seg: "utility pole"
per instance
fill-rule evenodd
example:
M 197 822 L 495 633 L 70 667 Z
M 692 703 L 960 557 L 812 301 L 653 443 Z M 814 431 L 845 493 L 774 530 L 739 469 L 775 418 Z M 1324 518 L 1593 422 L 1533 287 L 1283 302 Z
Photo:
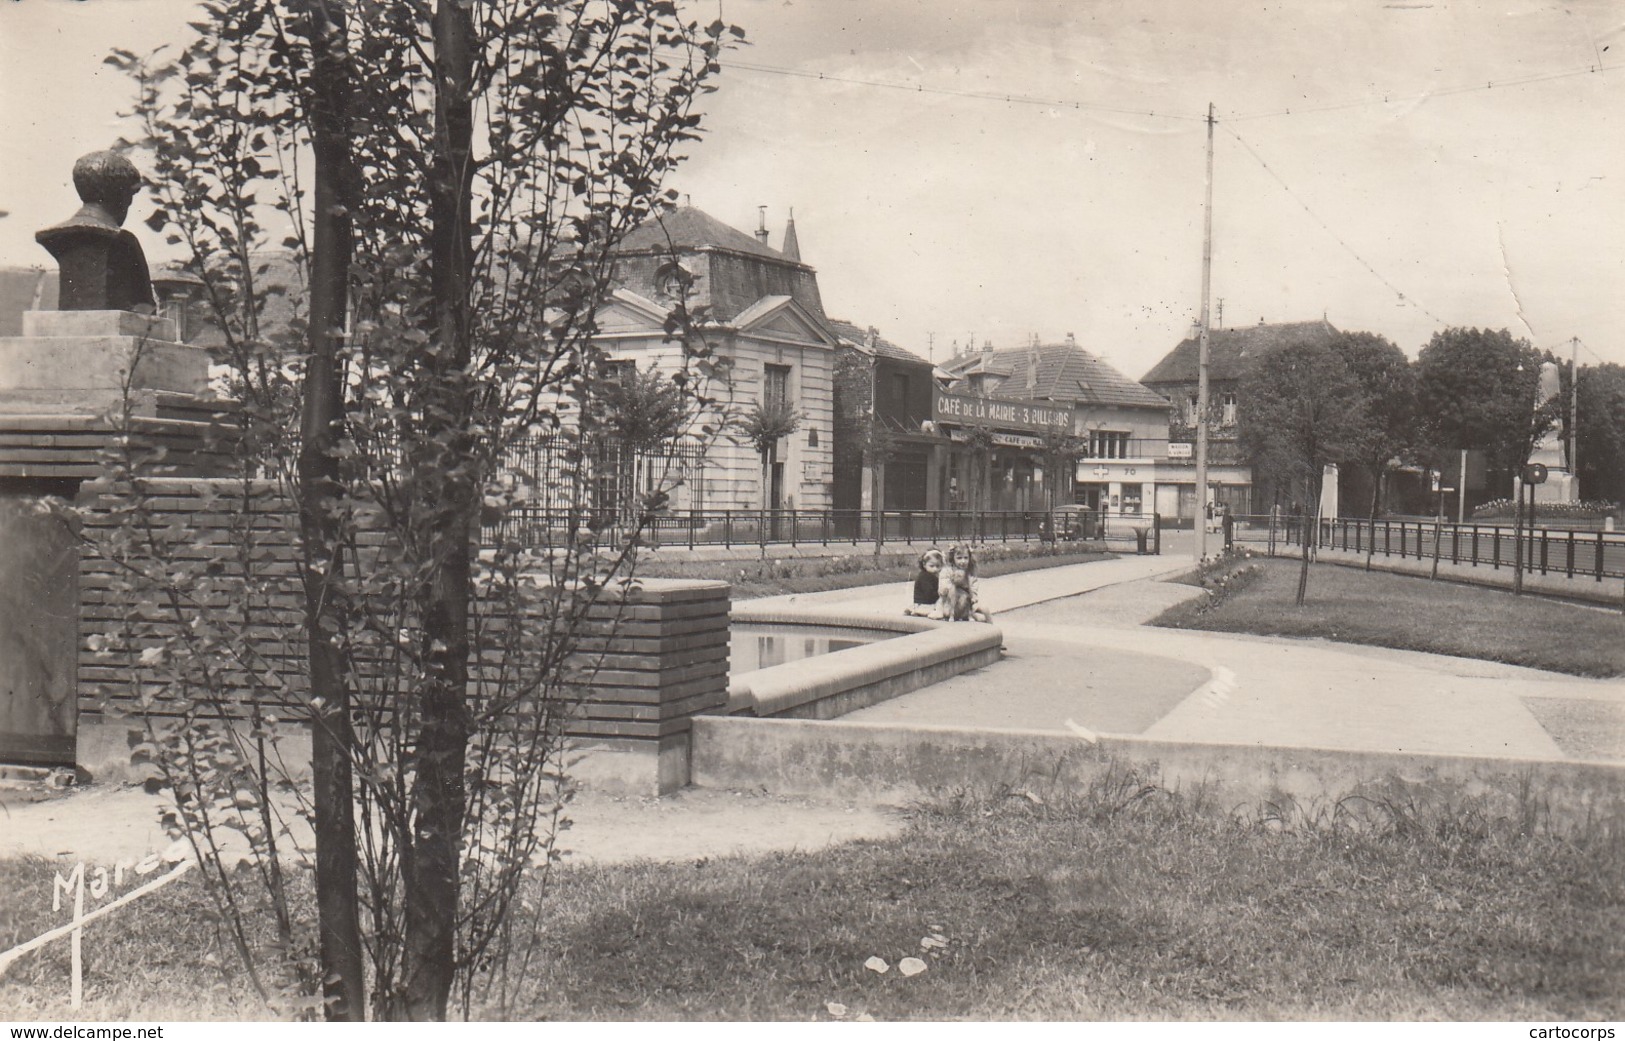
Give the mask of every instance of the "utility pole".
M 1196 494 L 1195 541 L 1195 559 L 1200 562 L 1206 555 L 1207 532 L 1206 525 L 1208 443 L 1207 417 L 1209 402 L 1209 351 L 1212 242 L 1214 107 L 1210 102 L 1207 118 L 1204 229 L 1200 327 L 1198 345 L 1198 391 L 1195 490 Z
M 1577 363 L 1579 342 L 1577 337 L 1571 337 L 1571 358 L 1569 415 L 1568 420 L 1569 436 L 1567 458 L 1568 469 L 1571 476 L 1571 491 L 1574 501 L 1581 501 L 1577 462 L 1577 423 L 1578 377 Z

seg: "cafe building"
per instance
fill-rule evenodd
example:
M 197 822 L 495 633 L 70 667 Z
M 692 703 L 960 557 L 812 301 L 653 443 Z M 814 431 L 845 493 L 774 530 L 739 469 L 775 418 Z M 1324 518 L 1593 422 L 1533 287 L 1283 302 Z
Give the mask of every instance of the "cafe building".
M 1001 350 L 991 347 L 955 356 L 942 367 L 954 380 L 936 396 L 935 419 L 949 439 L 944 464 L 945 508 L 1045 509 L 1051 504 L 1081 504 L 1105 514 L 1128 515 L 1158 510 L 1160 472 L 1168 465 L 1168 401 L 1115 369 L 1067 335 L 1064 340 Z M 1073 436 L 1078 458 L 1059 473 L 1045 448 L 1046 439 L 1064 431 Z
M 1054 483 L 1058 476 L 1045 470 L 1044 436 L 1047 430 L 1071 430 L 1072 409 L 1042 402 L 983 397 L 940 389 L 934 394 L 933 413 L 939 435 L 945 439 L 938 451 L 944 510 L 1028 511 L 1049 509 L 1051 498 L 1046 482 Z M 1058 475 L 1065 484 L 1068 475 Z M 1061 502 L 1069 501 L 1062 492 Z

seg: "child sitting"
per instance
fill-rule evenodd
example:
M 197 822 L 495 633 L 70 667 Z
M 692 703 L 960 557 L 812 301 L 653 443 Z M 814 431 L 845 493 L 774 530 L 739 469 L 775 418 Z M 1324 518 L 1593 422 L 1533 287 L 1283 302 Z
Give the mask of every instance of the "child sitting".
M 940 597 L 939 584 L 939 575 L 944 565 L 944 554 L 933 546 L 919 557 L 919 568 L 914 582 L 912 603 L 904 612 L 909 615 L 932 617 L 941 617 L 935 614 Z
M 980 607 L 975 560 L 972 552 L 967 545 L 955 545 L 950 551 L 939 577 L 939 596 L 937 610 L 932 616 L 957 621 L 971 621 L 990 622 L 991 614 Z

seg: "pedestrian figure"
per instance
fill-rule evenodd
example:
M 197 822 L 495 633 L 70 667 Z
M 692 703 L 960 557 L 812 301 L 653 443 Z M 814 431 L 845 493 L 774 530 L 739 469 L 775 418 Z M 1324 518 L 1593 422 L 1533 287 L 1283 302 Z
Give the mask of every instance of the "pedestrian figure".
M 907 615 L 937 617 L 940 597 L 940 574 L 944 566 L 945 559 L 942 551 L 932 546 L 920 556 L 913 589 L 912 603 L 905 611 Z
M 969 546 L 961 544 L 951 548 L 939 578 L 939 609 L 941 617 L 955 621 L 991 621 L 990 613 L 981 608 L 974 556 Z

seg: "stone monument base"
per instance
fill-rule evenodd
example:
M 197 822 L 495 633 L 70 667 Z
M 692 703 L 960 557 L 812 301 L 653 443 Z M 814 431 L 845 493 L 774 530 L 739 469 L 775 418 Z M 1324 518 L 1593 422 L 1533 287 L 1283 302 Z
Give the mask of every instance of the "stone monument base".
M 0 338 L 0 414 L 72 414 L 101 413 L 119 405 L 127 395 L 157 392 L 201 396 L 207 392 L 210 358 L 204 349 L 176 342 L 175 322 L 125 311 L 32 311 L 23 313 L 23 336 Z

